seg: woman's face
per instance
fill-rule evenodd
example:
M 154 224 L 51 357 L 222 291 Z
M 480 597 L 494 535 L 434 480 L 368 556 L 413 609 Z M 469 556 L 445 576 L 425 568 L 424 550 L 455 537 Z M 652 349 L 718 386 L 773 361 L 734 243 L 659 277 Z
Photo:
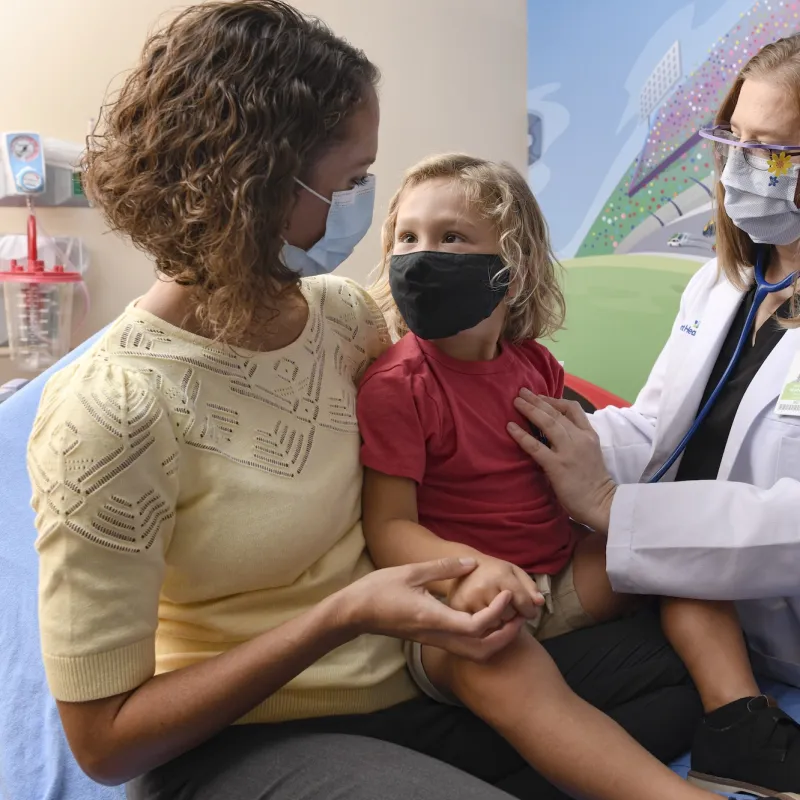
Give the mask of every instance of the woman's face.
M 788 91 L 783 82 L 773 81 L 760 81 L 749 79 L 744 81 L 730 122 L 732 131 L 741 141 L 780 145 L 800 145 L 800 108 L 797 103 L 796 93 Z
M 371 90 L 367 98 L 349 117 L 345 125 L 344 137 L 327 150 L 313 168 L 306 182 L 312 189 L 328 199 L 336 192 L 351 189 L 366 177 L 377 156 L 379 117 L 379 105 L 376 92 Z M 298 186 L 295 205 L 290 216 L 284 235 L 289 243 L 307 251 L 324 236 L 329 206 L 316 196 Z
M 757 142 L 766 145 L 797 145 L 800 151 L 800 107 L 797 102 L 796 93 L 789 90 L 783 81 L 746 79 L 742 85 L 738 99 L 730 120 L 730 126 L 735 138 L 743 142 Z M 764 151 L 748 151 L 765 162 L 769 157 L 770 152 L 766 147 Z M 794 205 L 800 208 L 800 180 L 794 190 Z M 796 164 L 799 158 L 793 155 L 790 160 Z

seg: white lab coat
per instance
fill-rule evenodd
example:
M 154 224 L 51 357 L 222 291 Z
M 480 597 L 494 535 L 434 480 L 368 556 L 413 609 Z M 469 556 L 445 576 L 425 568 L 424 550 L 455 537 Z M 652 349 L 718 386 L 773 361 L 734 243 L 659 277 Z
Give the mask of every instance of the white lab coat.
M 607 549 L 608 571 L 614 588 L 621 592 L 736 601 L 758 672 L 800 687 L 800 417 L 777 416 L 774 409 L 795 355 L 800 349 L 800 327 L 787 331 L 757 373 L 742 400 L 731 429 L 716 481 L 672 482 L 678 463 L 657 486 L 643 483 L 656 472 L 689 429 L 730 324 L 743 295 L 720 275 L 715 259 L 700 269 L 687 286 L 669 339 L 632 409 L 609 408 L 592 414 L 591 421 L 600 438 L 607 467 L 619 487 L 613 503 Z

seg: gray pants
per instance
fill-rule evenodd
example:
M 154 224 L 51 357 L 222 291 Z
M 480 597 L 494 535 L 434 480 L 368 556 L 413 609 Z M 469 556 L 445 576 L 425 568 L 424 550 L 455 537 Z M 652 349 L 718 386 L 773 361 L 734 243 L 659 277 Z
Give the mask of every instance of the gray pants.
M 168 780 L 160 786 L 157 772 L 127 786 L 130 800 L 220 800 L 228 800 L 509 800 L 509 795 L 445 763 L 397 745 L 366 737 L 334 733 L 300 733 L 295 736 L 259 736 L 258 747 L 215 747 L 214 752 L 215 769 L 209 772 L 201 768 L 194 770 L 186 763 L 190 773 L 177 786 Z
M 129 800 L 429 800 L 501 800 L 510 796 L 522 800 L 566 800 L 566 796 L 529 767 L 499 735 L 463 707 L 442 705 L 425 697 L 371 714 L 297 721 L 273 725 L 235 725 L 192 751 L 132 782 L 127 788 Z M 657 615 L 649 609 L 634 617 L 577 631 L 543 642 L 574 692 L 607 713 L 660 760 L 668 761 L 688 749 L 703 709 L 684 667 L 663 637 Z

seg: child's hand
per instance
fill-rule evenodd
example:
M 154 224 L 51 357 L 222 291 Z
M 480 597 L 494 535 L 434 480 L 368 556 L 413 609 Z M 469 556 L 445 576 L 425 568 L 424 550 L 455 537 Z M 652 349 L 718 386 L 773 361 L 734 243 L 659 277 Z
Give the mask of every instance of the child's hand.
M 507 562 L 486 556 L 479 556 L 478 567 L 471 573 L 454 584 L 448 598 L 449 605 L 456 610 L 471 613 L 477 613 L 491 604 L 500 592 L 507 591 L 512 592 L 512 601 L 506 612 L 506 618 L 516 615 L 529 619 L 535 619 L 540 613 L 540 608 L 544 603 L 544 598 L 538 590 L 533 579 L 520 568 Z

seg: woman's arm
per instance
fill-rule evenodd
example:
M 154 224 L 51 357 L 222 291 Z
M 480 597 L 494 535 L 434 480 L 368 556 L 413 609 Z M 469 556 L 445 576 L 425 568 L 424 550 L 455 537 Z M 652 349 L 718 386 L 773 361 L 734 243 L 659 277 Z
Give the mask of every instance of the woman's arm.
M 325 654 L 354 636 L 352 624 L 343 618 L 341 598 L 333 596 L 305 614 L 220 656 L 187 668 L 153 677 L 134 691 L 94 701 L 73 703 L 59 702 L 58 707 L 66 735 L 76 759 L 84 771 L 96 781 L 111 785 L 122 783 L 193 748 L 234 722 Z
M 643 389 L 632 406 L 625 408 L 609 406 L 590 415 L 588 419 L 598 436 L 607 469 L 616 483 L 634 483 L 639 480 L 651 458 L 656 430 L 658 410 L 665 376 L 670 344 L 669 340 L 658 358 Z
M 797 596 L 800 572 L 800 482 L 785 478 L 766 491 L 748 484 L 725 481 L 692 481 L 657 484 L 622 485 L 617 488 L 611 507 L 607 555 L 607 569 L 615 589 L 620 592 L 663 595 L 715 600 L 742 600 Z
M 692 481 L 668 483 L 615 485 L 604 466 L 596 434 L 578 405 L 528 395 L 516 400 L 518 410 L 544 432 L 550 443 L 548 448 L 517 426 L 510 427 L 511 436 L 545 470 L 561 502 L 574 519 L 608 535 L 607 568 L 616 591 L 719 600 L 743 600 L 797 595 L 800 570 L 800 526 L 796 517 L 800 502 L 800 481 L 782 478 L 770 490 L 730 481 Z
M 510 593 L 497 597 L 491 606 L 473 615 L 452 610 L 432 597 L 426 589 L 431 583 L 456 579 L 470 573 L 477 564 L 467 559 L 442 559 L 436 562 L 374 572 L 325 600 L 306 613 L 226 653 L 202 663 L 151 678 L 131 692 L 89 702 L 57 703 L 68 741 L 80 766 L 93 780 L 110 785 L 119 784 L 171 760 L 223 730 L 331 650 L 360 635 L 370 633 L 418 640 L 479 661 L 489 658 L 518 634 L 515 625 L 503 625 L 501 620 L 510 599 Z

